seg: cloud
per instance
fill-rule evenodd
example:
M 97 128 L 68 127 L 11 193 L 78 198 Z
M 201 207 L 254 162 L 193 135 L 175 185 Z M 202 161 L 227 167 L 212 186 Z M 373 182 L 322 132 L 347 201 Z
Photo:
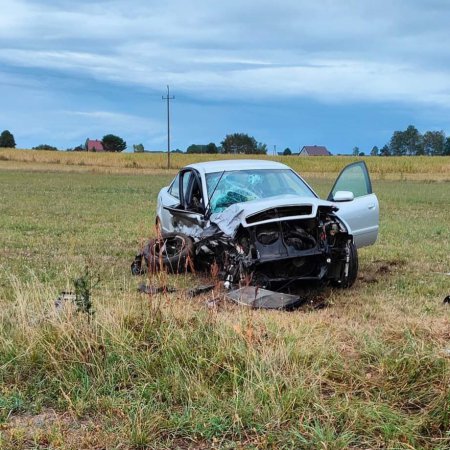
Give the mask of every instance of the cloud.
M 323 101 L 384 101 L 388 100 L 449 106 L 449 66 L 443 63 L 431 64 L 437 50 L 448 55 L 446 47 L 447 25 L 450 14 L 445 2 L 433 1 L 424 8 L 421 2 L 389 2 L 385 0 L 373 4 L 352 0 L 345 3 L 329 0 L 317 2 L 301 1 L 286 1 L 280 6 L 268 1 L 214 3 L 197 0 L 189 3 L 173 0 L 164 3 L 136 1 L 125 4 L 117 1 L 96 2 L 31 2 L 6 0 L 5 12 L 0 19 L 0 37 L 4 42 L 0 54 L 0 61 L 11 66 L 26 68 L 40 68 L 117 83 L 159 89 L 168 82 L 189 94 L 220 98 L 225 96 L 240 97 L 308 96 Z
M 3 0 L 0 23 L 0 97 L 8 109 L 0 113 L 0 117 L 5 124 L 19 125 L 25 122 L 30 124 L 22 135 L 42 135 L 51 130 L 52 136 L 65 142 L 69 139 L 79 139 L 86 134 L 99 135 L 105 130 L 118 130 L 128 135 L 127 140 L 146 139 L 154 144 L 161 140 L 164 124 L 145 119 L 149 114 L 160 115 L 162 94 L 169 83 L 177 97 L 193 103 L 230 102 L 242 109 L 242 104 L 292 104 L 292 115 L 303 105 L 316 102 L 329 108 L 339 105 L 369 105 L 376 108 L 381 104 L 388 104 L 431 117 L 437 111 L 450 109 L 450 67 L 448 46 L 450 14 L 449 1 L 390 0 L 368 1 L 308 0 L 258 0 L 215 2 L 208 0 L 169 0 L 162 2 L 143 0 L 120 1 L 56 0 Z M 195 137 L 203 132 L 192 116 L 185 116 L 186 132 L 195 128 Z M 150 95 L 156 103 L 148 109 L 140 106 Z M 205 126 L 211 126 L 210 114 L 205 114 Z

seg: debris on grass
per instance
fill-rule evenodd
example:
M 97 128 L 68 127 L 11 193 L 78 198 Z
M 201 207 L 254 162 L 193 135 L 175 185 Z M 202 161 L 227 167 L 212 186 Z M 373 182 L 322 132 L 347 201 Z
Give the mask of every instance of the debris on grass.
M 173 293 L 177 291 L 175 288 L 167 286 L 158 286 L 148 285 L 144 283 L 142 283 L 138 288 L 138 292 L 147 294 L 152 295 L 154 295 L 162 293 Z
M 302 301 L 299 296 L 271 291 L 253 286 L 248 286 L 230 291 L 227 295 L 228 298 L 240 305 L 248 306 L 253 308 L 276 309 L 290 309 L 299 305 Z
M 60 293 L 60 294 L 57 298 L 54 303 L 55 307 L 58 311 L 62 310 L 64 307 L 66 302 L 71 302 L 75 304 L 76 297 L 75 293 L 74 293 L 70 291 L 68 292 L 64 291 Z
M 73 280 L 74 287 L 74 291 L 62 291 L 54 302 L 55 307 L 58 311 L 62 310 L 67 302 L 70 302 L 74 304 L 77 312 L 84 313 L 91 317 L 94 313 L 93 304 L 91 298 L 92 289 L 96 287 L 101 279 L 97 276 L 94 282 L 88 267 L 86 267 L 85 272 L 82 276 Z
M 210 284 L 206 285 L 203 285 L 189 289 L 187 293 L 188 296 L 192 298 L 193 297 L 212 291 L 215 287 L 215 284 Z

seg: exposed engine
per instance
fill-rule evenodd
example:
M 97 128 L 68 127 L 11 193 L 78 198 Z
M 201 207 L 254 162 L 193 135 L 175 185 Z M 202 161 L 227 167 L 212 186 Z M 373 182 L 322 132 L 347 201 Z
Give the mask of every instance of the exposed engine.
M 339 280 L 345 272 L 346 255 L 349 236 L 344 225 L 334 214 L 331 207 L 320 207 L 315 218 L 290 220 L 286 218 L 270 222 L 266 221 L 273 219 L 267 213 L 264 218 L 265 222 L 256 223 L 246 227 L 240 226 L 233 239 L 215 233 L 198 247 L 206 260 L 215 261 L 221 266 L 226 287 L 237 284 L 250 283 L 265 287 L 301 281 L 312 281 Z

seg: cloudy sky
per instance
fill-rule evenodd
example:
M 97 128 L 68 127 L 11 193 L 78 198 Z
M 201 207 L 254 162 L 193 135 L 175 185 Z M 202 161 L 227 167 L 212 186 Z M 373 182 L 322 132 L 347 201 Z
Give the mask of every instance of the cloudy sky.
M 443 130 L 450 135 L 450 2 L 446 0 L 282 0 L 210 1 L 202 0 L 130 1 L 0 0 L 0 128 L 12 131 L 20 148 L 46 143 L 65 149 L 82 143 L 87 137 L 99 138 L 108 133 L 120 134 L 129 144 L 143 143 L 146 149 L 164 149 L 166 145 L 166 109 L 161 98 L 168 83 L 176 97 L 172 105 L 172 147 L 184 149 L 191 143 L 220 142 L 227 133 L 245 132 L 279 151 L 289 146 L 293 151 L 306 144 L 323 144 L 335 153 L 347 153 L 356 145 L 367 152 L 374 145 L 382 146 L 388 141 L 393 131 L 414 123 L 420 130 Z

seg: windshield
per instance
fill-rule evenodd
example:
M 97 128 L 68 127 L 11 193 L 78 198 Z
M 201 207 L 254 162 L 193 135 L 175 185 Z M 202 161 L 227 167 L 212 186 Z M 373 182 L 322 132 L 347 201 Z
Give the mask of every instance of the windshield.
M 206 180 L 208 195 L 208 199 L 210 196 L 211 213 L 220 212 L 232 204 L 283 195 L 294 195 L 310 197 L 316 197 L 310 188 L 290 169 L 266 169 L 262 170 L 249 170 L 218 172 L 206 174 Z

